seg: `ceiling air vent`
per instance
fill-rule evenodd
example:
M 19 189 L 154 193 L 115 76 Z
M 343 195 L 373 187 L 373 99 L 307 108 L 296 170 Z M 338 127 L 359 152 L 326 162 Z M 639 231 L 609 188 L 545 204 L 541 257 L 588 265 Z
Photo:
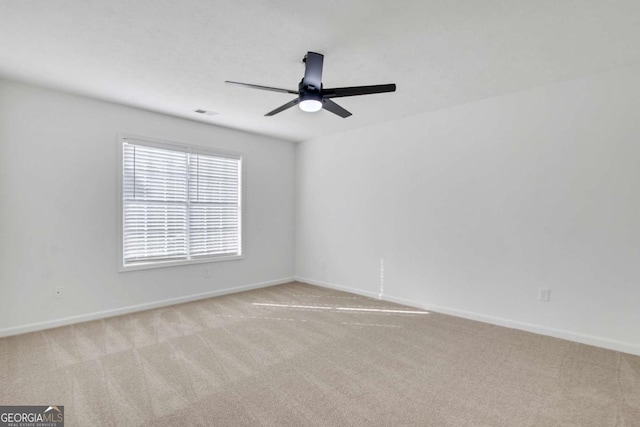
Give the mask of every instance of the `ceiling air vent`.
M 201 114 L 209 116 L 214 116 L 219 114 L 218 112 L 207 110 L 201 109 L 197 109 L 193 111 L 196 113 Z

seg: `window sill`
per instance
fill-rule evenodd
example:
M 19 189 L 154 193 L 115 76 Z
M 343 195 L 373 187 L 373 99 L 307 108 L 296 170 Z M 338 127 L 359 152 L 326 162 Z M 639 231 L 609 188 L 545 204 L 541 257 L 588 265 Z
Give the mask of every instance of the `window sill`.
M 239 260 L 244 259 L 244 255 L 231 255 L 229 256 L 224 256 L 189 260 L 167 261 L 140 263 L 125 265 L 120 264 L 119 272 L 126 272 L 140 270 L 152 269 L 187 265 L 208 263 L 226 261 Z

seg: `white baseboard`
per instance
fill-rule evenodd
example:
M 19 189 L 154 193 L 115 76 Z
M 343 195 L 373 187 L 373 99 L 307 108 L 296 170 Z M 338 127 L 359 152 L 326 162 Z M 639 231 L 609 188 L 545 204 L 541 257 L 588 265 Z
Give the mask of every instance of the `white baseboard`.
M 0 337 L 4 337 L 48 329 L 89 321 L 102 319 L 157 308 L 189 302 L 219 296 L 282 284 L 291 282 L 296 279 L 290 277 L 229 288 L 196 294 L 140 304 L 114 309 L 79 315 L 45 321 L 0 329 Z
M 380 299 L 378 294 L 371 292 L 358 289 L 335 284 L 302 277 L 296 277 L 295 280 L 302 283 L 328 288 L 360 295 L 376 299 Z M 404 305 L 409 305 L 408 303 Z
M 613 350 L 631 354 L 640 355 L 640 345 L 611 339 L 563 330 L 497 317 L 445 307 L 420 303 L 406 299 L 385 295 L 380 296 L 374 292 L 367 291 L 331 283 L 300 277 L 296 277 L 296 281 L 309 284 L 338 290 L 364 296 L 409 306 L 435 312 L 520 330 L 567 340 L 580 343 Z

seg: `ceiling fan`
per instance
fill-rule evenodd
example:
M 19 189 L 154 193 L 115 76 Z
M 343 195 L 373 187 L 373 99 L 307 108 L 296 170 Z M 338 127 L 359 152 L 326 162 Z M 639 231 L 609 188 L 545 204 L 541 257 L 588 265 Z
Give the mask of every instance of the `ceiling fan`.
M 257 89 L 299 95 L 295 99 L 269 112 L 264 116 L 272 116 L 297 105 L 305 112 L 314 112 L 324 109 L 344 118 L 351 116 L 350 112 L 331 100 L 334 98 L 392 92 L 396 91 L 396 84 L 390 84 L 334 88 L 324 88 L 322 84 L 323 55 L 315 52 L 308 52 L 303 59 L 305 66 L 305 74 L 298 86 L 298 90 L 291 90 L 245 83 L 230 81 L 225 81 L 227 83 Z

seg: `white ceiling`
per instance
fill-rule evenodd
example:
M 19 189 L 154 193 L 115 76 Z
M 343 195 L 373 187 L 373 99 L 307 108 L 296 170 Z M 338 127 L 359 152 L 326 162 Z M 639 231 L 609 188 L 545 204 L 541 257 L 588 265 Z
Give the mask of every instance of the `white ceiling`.
M 0 76 L 183 117 L 296 141 L 305 140 L 389 120 L 640 62 L 640 0 L 460 0 L 372 1 L 241 0 L 231 1 L 195 0 L 0 0 Z M 397 93 L 338 99 L 338 103 L 354 114 L 345 120 L 328 112 L 304 113 L 295 107 L 271 118 L 263 114 L 290 100 L 294 96 L 224 85 L 225 79 L 295 89 L 305 70 L 301 60 L 307 50 L 325 54 L 323 82 L 326 87 L 397 83 Z M 197 108 L 215 110 L 221 114 L 210 118 L 191 112 Z

